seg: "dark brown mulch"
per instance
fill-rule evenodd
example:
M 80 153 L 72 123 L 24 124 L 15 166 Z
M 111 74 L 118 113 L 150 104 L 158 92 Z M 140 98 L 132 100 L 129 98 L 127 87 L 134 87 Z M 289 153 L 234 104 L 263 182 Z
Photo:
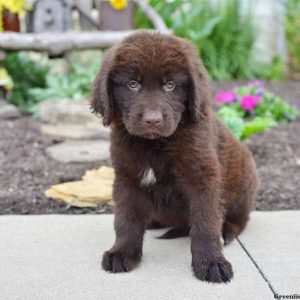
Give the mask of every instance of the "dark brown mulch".
M 80 179 L 86 169 L 99 167 L 102 163 L 83 163 L 61 164 L 46 156 L 45 151 L 46 147 L 59 141 L 40 135 L 38 122 L 30 117 L 22 117 L 15 120 L 0 121 L 0 214 L 32 214 L 55 213 L 104 213 L 112 211 L 107 207 L 100 207 L 96 209 L 82 209 L 70 207 L 45 197 L 43 192 L 53 184 Z M 261 187 L 258 194 L 256 208 L 258 210 L 300 209 L 300 166 L 296 163 L 300 158 L 300 117 L 295 122 L 285 125 L 281 125 L 266 132 L 258 134 L 246 141 L 254 154 L 261 179 Z M 269 85 L 272 91 L 281 95 L 287 100 L 300 108 L 300 82 L 288 81 Z M 215 83 L 213 85 L 214 92 L 235 86 L 237 83 Z
M 67 206 L 45 197 L 44 191 L 53 184 L 69 181 L 77 180 L 83 176 L 85 170 L 99 167 L 102 163 L 73 163 L 65 164 L 59 163 L 47 156 L 45 152 L 46 147 L 58 142 L 50 138 L 41 135 L 38 122 L 30 117 L 23 117 L 15 120 L 0 121 L 0 192 L 0 214 L 37 214 L 60 213 L 98 213 L 112 211 L 103 206 L 96 209 L 81 209 Z

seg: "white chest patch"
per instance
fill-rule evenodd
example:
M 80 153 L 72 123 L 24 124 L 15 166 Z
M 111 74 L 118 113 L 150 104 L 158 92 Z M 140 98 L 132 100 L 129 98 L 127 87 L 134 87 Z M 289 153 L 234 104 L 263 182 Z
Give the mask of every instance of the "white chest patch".
M 146 186 L 154 185 L 156 183 L 156 179 L 155 174 L 152 168 L 148 168 L 150 169 L 145 170 L 142 175 L 141 180 L 140 182 L 141 186 L 148 187 Z

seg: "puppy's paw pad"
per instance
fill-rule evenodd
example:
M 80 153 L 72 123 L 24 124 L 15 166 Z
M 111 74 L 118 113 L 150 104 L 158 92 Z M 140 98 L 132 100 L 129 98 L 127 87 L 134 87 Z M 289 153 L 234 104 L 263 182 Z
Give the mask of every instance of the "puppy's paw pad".
M 106 271 L 113 273 L 129 272 L 130 271 L 135 268 L 138 263 L 138 259 L 135 259 L 131 258 L 126 254 L 119 252 L 114 252 L 106 251 L 103 256 L 102 264 L 102 268 Z
M 197 265 L 193 264 L 194 273 L 197 278 L 203 281 L 211 282 L 216 283 L 228 283 L 233 277 L 233 272 L 231 264 L 226 260 L 224 259 L 222 260 L 218 260 L 210 262 L 203 263 L 199 265 Z

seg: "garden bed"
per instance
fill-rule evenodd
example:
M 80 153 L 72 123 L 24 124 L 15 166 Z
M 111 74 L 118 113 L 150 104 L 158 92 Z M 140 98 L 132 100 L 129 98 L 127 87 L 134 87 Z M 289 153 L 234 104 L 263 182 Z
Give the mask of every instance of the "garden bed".
M 95 163 L 72 163 L 64 164 L 54 161 L 46 155 L 45 148 L 59 141 L 42 135 L 39 129 L 39 122 L 28 116 L 24 116 L 13 120 L 0 120 L 0 131 L 0 214 L 33 214 L 56 213 L 104 213 L 111 212 L 111 208 L 107 206 L 90 209 L 80 209 L 64 205 L 45 197 L 44 191 L 53 184 L 80 179 L 86 169 L 96 168 L 103 164 L 109 164 L 109 162 Z M 261 186 L 259 191 L 255 208 L 261 210 L 300 209 L 300 117 L 295 121 L 286 125 L 280 125 L 265 132 L 254 135 L 246 142 L 254 154 L 261 179 Z M 300 83 L 296 81 L 288 81 L 267 85 L 271 90 L 280 95 L 289 102 L 294 104 L 300 108 Z M 238 83 L 234 82 L 228 83 L 213 83 L 214 94 L 218 91 L 234 87 Z

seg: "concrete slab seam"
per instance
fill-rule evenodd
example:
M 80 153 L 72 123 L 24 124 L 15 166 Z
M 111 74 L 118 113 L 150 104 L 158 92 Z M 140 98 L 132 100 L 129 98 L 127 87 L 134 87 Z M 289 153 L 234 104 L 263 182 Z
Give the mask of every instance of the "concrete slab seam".
M 258 264 L 253 257 L 240 240 L 241 239 L 237 238 L 236 239 L 246 254 L 250 259 L 260 274 L 264 280 L 268 285 L 270 289 L 274 296 L 277 294 L 274 288 L 271 283 L 266 276 L 263 271 L 259 266 Z

